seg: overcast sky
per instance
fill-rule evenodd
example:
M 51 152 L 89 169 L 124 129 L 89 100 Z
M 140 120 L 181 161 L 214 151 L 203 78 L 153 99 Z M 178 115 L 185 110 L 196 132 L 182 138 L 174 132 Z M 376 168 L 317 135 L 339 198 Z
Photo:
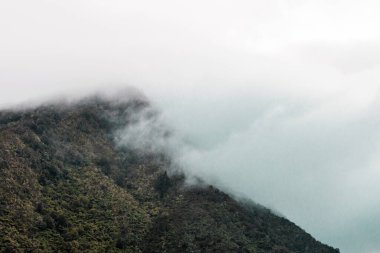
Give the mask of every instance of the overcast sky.
M 343 253 L 380 253 L 380 117 L 379 113 L 380 61 L 380 3 L 376 1 L 330 0 L 200 1 L 56 0 L 0 0 L 0 107 L 44 99 L 59 94 L 82 95 L 97 89 L 114 91 L 117 87 L 134 86 L 142 90 L 160 109 L 166 122 L 185 140 L 187 147 L 177 158 L 189 173 L 200 175 L 234 193 L 239 193 L 280 212 L 320 240 L 340 248 Z

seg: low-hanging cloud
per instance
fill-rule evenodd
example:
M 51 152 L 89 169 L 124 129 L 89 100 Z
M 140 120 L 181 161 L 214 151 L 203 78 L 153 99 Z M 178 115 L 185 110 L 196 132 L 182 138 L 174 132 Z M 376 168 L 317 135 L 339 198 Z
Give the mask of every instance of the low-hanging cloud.
M 378 199 L 380 174 L 379 153 L 379 131 L 380 43 L 378 2 L 370 0 L 360 1 L 250 1 L 138 1 L 39 0 L 35 1 L 15 0 L 0 2 L 0 88 L 0 106 L 47 97 L 57 93 L 79 96 L 95 88 L 108 91 L 120 86 L 131 85 L 140 89 L 150 98 L 155 109 L 160 111 L 158 118 L 151 117 L 151 112 L 147 111 L 124 131 L 123 141 L 149 149 L 163 149 L 171 153 L 176 161 L 188 174 L 198 175 L 215 184 L 236 194 L 241 194 L 277 210 L 321 240 L 341 249 L 345 252 L 379 252 L 380 203 Z
M 119 133 L 121 145 L 152 152 L 164 152 L 170 155 L 176 168 L 180 167 L 187 175 L 191 184 L 193 177 L 199 177 L 236 195 L 242 195 L 277 210 L 325 242 L 340 246 L 344 251 L 348 246 L 353 253 L 366 247 L 369 251 L 379 246 L 375 239 L 378 235 L 377 228 L 380 224 L 376 217 L 380 207 L 380 203 L 376 200 L 380 188 L 377 182 L 380 177 L 378 153 L 379 153 L 380 133 L 377 128 L 380 122 L 377 111 L 378 101 L 376 95 L 371 102 L 348 111 L 351 96 L 345 97 L 341 93 L 324 101 L 305 105 L 304 100 L 274 99 L 267 96 L 267 101 L 253 95 L 237 99 L 233 96 L 213 99 L 223 99 L 218 106 L 210 108 L 209 100 L 199 104 L 189 117 L 184 110 L 191 110 L 192 106 L 178 108 L 162 107 L 161 112 L 148 108 L 135 115 L 129 125 Z M 347 238 L 353 241 L 348 244 Z

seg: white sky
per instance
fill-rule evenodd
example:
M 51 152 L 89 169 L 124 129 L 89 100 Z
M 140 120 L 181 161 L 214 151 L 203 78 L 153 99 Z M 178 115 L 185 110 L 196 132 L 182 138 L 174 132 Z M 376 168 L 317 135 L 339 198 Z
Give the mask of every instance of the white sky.
M 157 104 L 174 127 L 194 143 L 194 149 L 180 159 L 191 171 L 208 177 L 234 192 L 239 192 L 280 211 L 319 239 L 341 248 L 343 252 L 379 252 L 380 202 L 377 196 L 380 191 L 379 144 L 380 139 L 378 107 L 379 103 L 380 71 L 380 3 L 376 1 L 331 0 L 327 1 L 296 0 L 240 1 L 205 1 L 51 0 L 0 0 L 0 106 L 6 106 L 59 94 L 81 95 L 96 89 L 109 89 L 130 85 L 140 88 Z

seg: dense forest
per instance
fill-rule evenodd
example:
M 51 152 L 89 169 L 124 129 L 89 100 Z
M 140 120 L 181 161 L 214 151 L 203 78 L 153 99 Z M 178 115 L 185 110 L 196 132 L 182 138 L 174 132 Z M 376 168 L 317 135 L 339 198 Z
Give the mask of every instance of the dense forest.
M 115 140 L 115 132 L 128 124 L 132 115 L 149 106 L 148 102 L 142 99 L 131 99 L 115 102 L 95 97 L 72 103 L 42 105 L 33 109 L 3 110 L 0 116 L 0 252 L 174 252 L 262 252 L 288 253 L 292 252 L 331 253 L 340 251 L 321 243 L 290 221 L 274 214 L 268 209 L 249 201 L 236 200 L 213 186 L 204 184 L 186 185 L 183 173 L 170 171 L 170 157 L 163 153 L 146 152 L 117 144 Z

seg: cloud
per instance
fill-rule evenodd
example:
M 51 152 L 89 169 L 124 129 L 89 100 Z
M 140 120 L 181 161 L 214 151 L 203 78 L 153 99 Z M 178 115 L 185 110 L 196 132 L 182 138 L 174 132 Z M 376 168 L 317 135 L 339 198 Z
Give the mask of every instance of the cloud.
M 175 158 L 190 173 L 198 174 L 232 192 L 242 194 L 279 211 L 318 238 L 340 248 L 345 252 L 368 252 L 379 251 L 378 235 L 380 203 L 378 199 L 379 159 L 379 116 L 377 110 L 379 103 L 380 34 L 377 25 L 380 20 L 377 11 L 380 7 L 378 1 L 297 1 L 194 1 L 188 2 L 168 1 L 133 1 L 41 0 L 35 1 L 15 0 L 0 2 L 0 28 L 2 35 L 0 42 L 0 106 L 49 97 L 53 94 L 83 95 L 94 89 L 111 90 L 121 86 L 132 85 L 140 89 L 153 101 L 154 107 L 161 111 L 158 122 L 148 116 L 124 133 L 127 142 L 140 141 L 127 134 L 142 131 L 148 139 L 163 126 L 169 126 L 173 133 L 169 145 L 154 137 L 156 148 L 165 146 L 176 150 Z
M 136 147 L 145 150 L 164 151 L 172 155 L 173 162 L 182 168 L 189 177 L 197 176 L 234 194 L 246 196 L 260 203 L 275 209 L 313 234 L 319 239 L 342 248 L 344 252 L 370 249 L 379 247 L 375 238 L 378 225 L 377 213 L 380 207 L 377 197 L 380 188 L 377 183 L 380 176 L 378 158 L 380 138 L 377 127 L 380 119 L 377 113 L 378 103 L 376 92 L 362 101 L 352 97 L 351 92 L 343 92 L 322 100 L 307 104 L 304 99 L 282 98 L 267 96 L 263 97 L 253 94 L 237 97 L 233 93 L 229 96 L 216 97 L 209 93 L 205 100 L 185 102 L 171 99 L 172 106 L 161 105 L 161 113 L 152 117 L 149 110 L 137 115 L 137 123 L 129 125 L 121 133 L 123 145 Z M 167 126 L 171 127 L 169 133 Z

